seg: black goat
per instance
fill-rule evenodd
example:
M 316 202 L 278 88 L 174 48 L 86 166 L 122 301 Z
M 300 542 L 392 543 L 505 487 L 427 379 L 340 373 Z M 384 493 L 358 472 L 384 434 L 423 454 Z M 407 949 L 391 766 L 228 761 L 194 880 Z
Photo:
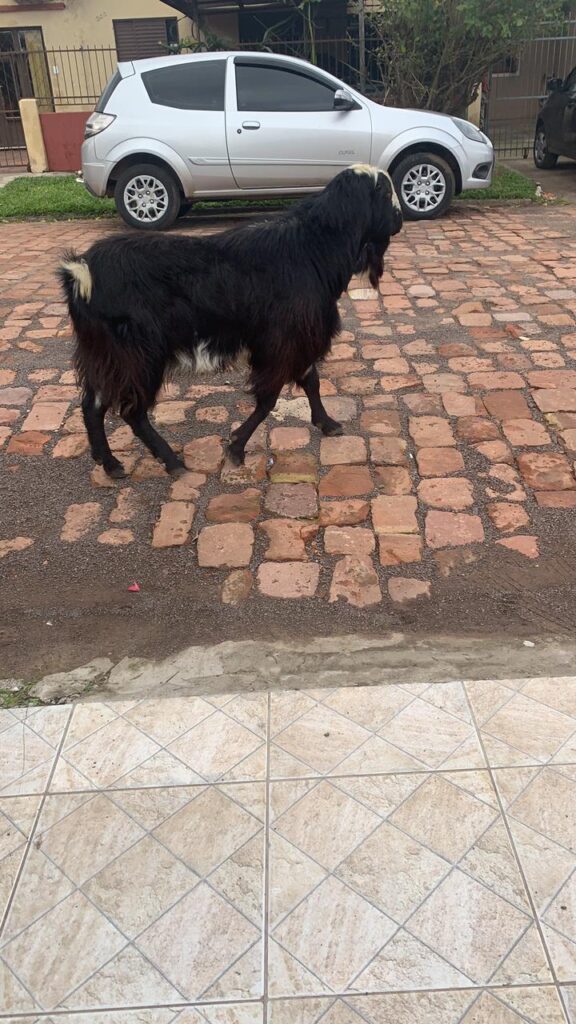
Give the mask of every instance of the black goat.
M 231 437 L 228 452 L 233 461 L 241 464 L 248 439 L 273 408 L 284 384 L 298 382 L 309 399 L 312 421 L 326 436 L 343 432 L 341 426 L 328 416 L 320 398 L 317 362 L 325 358 L 341 326 L 336 302 L 355 273 L 367 272 L 375 290 L 383 271 L 383 257 L 391 238 L 402 226 L 400 206 L 388 174 L 366 165 L 357 165 L 338 174 L 318 196 L 305 201 L 276 219 L 203 238 L 176 235 L 127 235 L 98 241 L 82 256 L 68 252 L 59 270 L 76 336 L 75 365 L 82 390 L 82 408 L 93 457 L 112 478 L 125 475 L 121 463 L 112 455 L 103 426 L 107 409 L 118 412 L 169 473 L 182 469 L 182 463 L 147 418 L 167 374 L 181 363 L 200 373 L 226 369 L 242 355 L 247 357 L 256 408 Z

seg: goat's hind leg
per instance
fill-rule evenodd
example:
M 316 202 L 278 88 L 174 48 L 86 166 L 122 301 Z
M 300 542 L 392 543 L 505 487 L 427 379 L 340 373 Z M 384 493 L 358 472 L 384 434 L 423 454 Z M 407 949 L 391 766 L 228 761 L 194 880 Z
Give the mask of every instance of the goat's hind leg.
M 306 373 L 297 383 L 304 391 L 309 401 L 312 423 L 320 429 L 325 436 L 343 435 L 343 428 L 341 424 L 329 416 L 322 402 L 320 394 L 320 382 L 317 368 L 314 363 Z
M 120 461 L 112 453 L 105 433 L 104 422 L 107 407 L 103 406 L 92 388 L 87 387 L 84 392 L 82 400 L 82 413 L 90 445 L 92 457 L 97 464 L 102 465 L 108 476 L 118 479 L 127 475 Z
M 141 440 L 155 458 L 164 463 L 167 472 L 175 475 L 185 470 L 184 464 L 165 440 L 155 429 L 150 422 L 146 410 L 143 406 L 139 406 L 129 412 L 122 413 L 122 417 L 131 428 L 136 436 Z

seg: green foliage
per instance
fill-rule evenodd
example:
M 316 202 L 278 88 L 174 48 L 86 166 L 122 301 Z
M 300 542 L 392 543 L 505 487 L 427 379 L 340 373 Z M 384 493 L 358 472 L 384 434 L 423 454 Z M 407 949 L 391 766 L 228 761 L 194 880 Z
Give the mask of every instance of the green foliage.
M 377 11 L 367 12 L 367 21 L 376 43 L 375 54 L 379 65 L 386 101 L 402 106 L 422 108 L 461 115 L 476 97 L 479 84 L 492 63 L 520 51 L 524 40 L 529 39 L 544 20 L 550 23 L 560 19 L 566 12 L 566 0 L 380 0 Z
M 160 46 L 167 52 L 171 54 L 177 54 L 185 52 L 197 53 L 210 52 L 219 52 L 231 49 L 231 44 L 226 40 L 207 30 L 202 30 L 202 38 L 198 39 L 191 37 L 184 37 L 176 43 L 169 44 L 159 43 Z

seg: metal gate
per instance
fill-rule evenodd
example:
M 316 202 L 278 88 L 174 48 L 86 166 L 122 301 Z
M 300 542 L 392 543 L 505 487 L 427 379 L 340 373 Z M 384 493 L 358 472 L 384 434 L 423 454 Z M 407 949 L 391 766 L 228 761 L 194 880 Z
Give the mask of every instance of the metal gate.
M 22 96 L 33 94 L 23 90 L 22 85 L 25 80 L 27 68 L 23 61 L 27 61 L 25 55 L 0 50 L 0 168 L 22 167 L 27 165 L 27 154 L 25 146 L 18 102 Z
M 514 52 L 492 67 L 483 86 L 483 127 L 493 142 L 499 156 L 526 157 L 531 149 L 538 112 L 547 94 L 547 81 L 551 78 L 565 77 L 576 64 L 576 20 L 569 20 L 558 26 L 543 25 L 537 37 L 526 41 Z

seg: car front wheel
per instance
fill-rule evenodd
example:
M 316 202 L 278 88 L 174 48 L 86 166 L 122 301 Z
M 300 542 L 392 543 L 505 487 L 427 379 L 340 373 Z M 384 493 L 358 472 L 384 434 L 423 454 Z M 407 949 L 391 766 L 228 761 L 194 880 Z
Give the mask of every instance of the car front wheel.
M 129 168 L 119 175 L 115 188 L 114 197 L 118 213 L 128 225 L 144 230 L 162 230 L 171 226 L 178 217 L 182 201 L 178 184 L 169 170 L 159 166 L 143 164 Z
M 549 151 L 547 142 L 546 133 L 543 124 L 538 124 L 536 130 L 533 147 L 533 155 L 535 166 L 539 169 L 551 169 L 555 167 L 558 159 L 558 155 Z
M 454 175 L 449 165 L 440 157 L 431 153 L 422 152 L 409 155 L 399 162 L 392 175 L 396 191 L 400 201 L 404 218 L 409 220 L 434 219 L 444 214 L 451 204 L 455 189 Z

